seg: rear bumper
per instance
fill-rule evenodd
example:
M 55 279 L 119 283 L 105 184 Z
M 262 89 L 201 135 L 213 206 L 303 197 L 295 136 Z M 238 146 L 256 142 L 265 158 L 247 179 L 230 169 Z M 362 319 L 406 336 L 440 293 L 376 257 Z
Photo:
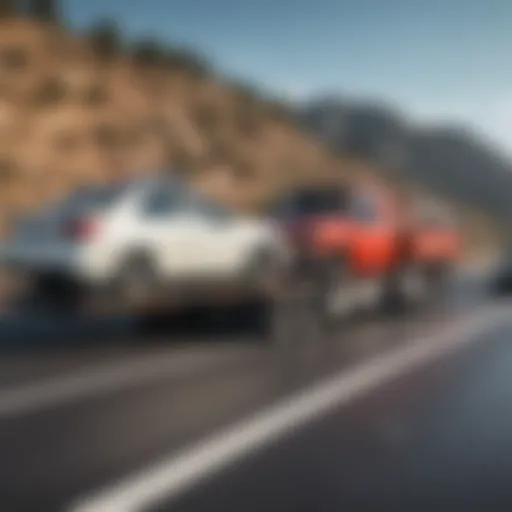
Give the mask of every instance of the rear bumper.
M 23 275 L 32 276 L 37 274 L 52 275 L 56 275 L 72 279 L 81 279 L 85 277 L 85 273 L 75 249 L 55 249 L 51 247 L 40 247 L 34 250 L 13 246 L 0 247 L 0 266 L 8 272 L 23 276 Z

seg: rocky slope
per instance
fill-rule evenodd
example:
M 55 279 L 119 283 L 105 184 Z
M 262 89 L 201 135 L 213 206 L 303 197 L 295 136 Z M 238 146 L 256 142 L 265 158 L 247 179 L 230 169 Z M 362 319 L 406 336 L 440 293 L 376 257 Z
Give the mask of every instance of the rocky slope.
M 34 208 L 84 182 L 109 179 L 120 174 L 163 168 L 178 170 L 193 184 L 238 208 L 256 210 L 283 188 L 300 180 L 314 180 L 342 176 L 376 175 L 375 169 L 363 160 L 335 154 L 294 124 L 295 118 L 274 102 L 264 100 L 251 90 L 227 82 L 194 57 L 181 51 L 163 53 L 150 41 L 129 52 L 117 50 L 112 40 L 113 32 L 100 28 L 86 38 L 54 26 L 25 19 L 2 19 L 0 23 L 0 224 L 5 231 L 15 216 Z M 462 210 L 467 225 L 471 224 L 472 243 L 494 244 L 498 236 L 485 216 Z M 382 178 L 396 186 L 414 189 L 405 181 L 381 174 Z

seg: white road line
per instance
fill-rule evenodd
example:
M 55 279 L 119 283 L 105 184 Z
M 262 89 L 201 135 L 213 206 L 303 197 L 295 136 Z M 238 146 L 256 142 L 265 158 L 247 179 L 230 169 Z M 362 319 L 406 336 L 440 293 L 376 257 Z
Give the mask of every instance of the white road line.
M 31 413 L 57 406 L 88 397 L 104 393 L 137 386 L 146 382 L 152 382 L 161 378 L 176 377 L 195 371 L 202 371 L 213 363 L 235 361 L 240 359 L 239 353 L 203 354 L 192 351 L 184 354 L 179 354 L 175 352 L 162 355 L 120 361 L 98 365 L 65 375 L 49 378 L 23 385 L 0 390 L 0 418 Z
M 435 337 L 418 339 L 412 344 L 342 373 L 291 398 L 250 419 L 236 424 L 200 442 L 194 446 L 159 462 L 92 495 L 83 497 L 69 507 L 69 512 L 129 512 L 143 510 L 163 500 L 170 500 L 199 482 L 258 449 L 315 419 L 336 407 L 345 405 L 365 393 L 391 379 L 433 359 L 454 350 L 459 346 L 469 342 L 509 317 L 510 306 L 501 307 L 496 306 L 459 322 Z
M 460 279 L 476 279 L 483 278 L 490 275 L 497 266 L 499 262 L 492 259 L 482 261 L 472 262 L 461 266 L 456 273 L 457 277 Z

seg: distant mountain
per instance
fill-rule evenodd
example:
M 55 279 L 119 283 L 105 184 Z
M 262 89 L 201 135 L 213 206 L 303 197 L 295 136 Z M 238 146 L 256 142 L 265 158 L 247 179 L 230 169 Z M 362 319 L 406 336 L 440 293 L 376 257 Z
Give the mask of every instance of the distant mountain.
M 426 128 L 413 125 L 400 113 L 379 104 L 352 103 L 334 98 L 324 98 L 301 107 L 298 112 L 299 121 L 308 132 L 330 145 L 335 151 L 364 157 L 373 161 L 381 172 L 396 173 L 438 193 L 484 211 L 507 224 L 512 221 L 512 163 L 476 135 L 463 127 L 448 125 Z

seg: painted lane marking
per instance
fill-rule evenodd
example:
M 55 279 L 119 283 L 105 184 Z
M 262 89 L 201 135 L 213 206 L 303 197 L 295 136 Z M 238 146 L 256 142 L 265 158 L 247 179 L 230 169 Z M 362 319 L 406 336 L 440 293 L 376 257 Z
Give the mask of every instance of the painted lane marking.
M 38 381 L 14 387 L 5 388 L 0 390 L 0 418 L 27 414 L 73 402 L 82 399 L 110 392 L 138 386 L 165 378 L 182 376 L 194 372 L 203 371 L 214 363 L 224 362 L 228 363 L 240 360 L 240 355 L 236 353 L 228 353 L 216 354 L 191 352 L 184 354 L 169 353 L 163 356 L 140 358 L 93 366 L 89 368 L 82 368 L 78 371 L 56 377 L 42 379 Z
M 337 407 L 344 406 L 375 388 L 419 366 L 456 350 L 460 346 L 473 342 L 480 336 L 508 319 L 511 306 L 505 305 L 487 309 L 468 318 L 463 319 L 436 336 L 417 339 L 405 348 L 392 351 L 365 364 L 360 365 L 316 385 L 274 406 L 250 419 L 241 421 L 185 450 L 167 458 L 91 495 L 82 497 L 69 507 L 69 512 L 132 512 L 143 510 L 164 500 L 170 500 L 191 487 L 237 461 Z

